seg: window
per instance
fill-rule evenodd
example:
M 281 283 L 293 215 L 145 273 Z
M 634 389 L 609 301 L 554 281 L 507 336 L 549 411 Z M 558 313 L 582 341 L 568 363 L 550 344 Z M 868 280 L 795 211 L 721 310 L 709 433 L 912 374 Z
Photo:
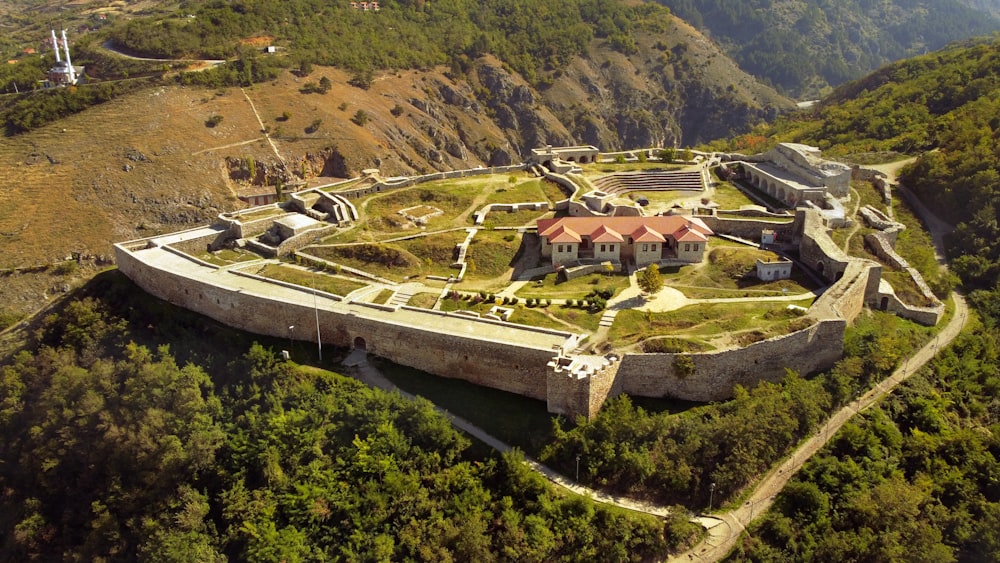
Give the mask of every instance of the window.
M 557 253 L 562 253 L 563 251 L 563 245 L 558 245 L 557 248 Z
M 649 250 L 648 246 L 650 245 L 646 244 L 643 244 L 642 247 L 642 251 L 645 252 Z
M 691 247 L 690 243 L 686 243 L 684 247 L 684 251 L 687 252 L 688 252 L 692 249 L 689 247 Z
M 600 251 L 601 253 L 605 253 L 606 251 L 606 246 L 605 244 L 601 244 L 600 247 Z
M 654 243 L 650 245 L 650 250 L 654 252 L 657 251 L 657 245 Z

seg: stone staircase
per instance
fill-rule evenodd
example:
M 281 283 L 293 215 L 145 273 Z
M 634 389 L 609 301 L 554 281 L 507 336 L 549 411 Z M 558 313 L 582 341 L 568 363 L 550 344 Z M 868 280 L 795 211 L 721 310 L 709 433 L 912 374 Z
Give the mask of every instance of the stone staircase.
M 406 286 L 402 286 L 392 296 L 386 304 L 390 306 L 399 306 L 406 305 L 416 292 L 414 288 Z
M 613 323 L 615 318 L 619 311 L 616 309 L 609 309 L 604 311 L 599 321 L 599 327 L 610 328 Z

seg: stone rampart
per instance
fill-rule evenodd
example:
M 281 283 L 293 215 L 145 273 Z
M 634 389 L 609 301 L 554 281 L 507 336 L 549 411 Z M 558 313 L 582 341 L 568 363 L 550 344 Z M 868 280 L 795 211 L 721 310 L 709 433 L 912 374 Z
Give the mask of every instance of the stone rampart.
M 786 335 L 759 342 L 740 349 L 706 353 L 686 354 L 694 363 L 694 373 L 681 375 L 675 368 L 675 358 L 680 354 L 628 354 L 622 359 L 616 382 L 622 392 L 632 395 L 652 397 L 670 397 L 693 401 L 716 401 L 731 398 L 734 386 L 739 385 L 750 388 L 762 380 L 779 381 L 785 376 L 786 368 L 805 374 L 828 368 L 841 357 L 843 350 L 843 338 L 847 322 L 840 320 L 823 320 L 808 328 Z
M 777 240 L 790 241 L 797 236 L 798 225 L 791 218 L 786 222 L 781 223 L 749 218 L 738 218 L 720 217 L 716 215 L 697 215 L 713 232 L 727 234 L 751 241 L 760 242 L 762 230 L 770 230 L 775 231 Z
M 473 332 L 466 336 L 432 329 L 434 322 L 428 322 L 426 326 L 415 326 L 393 318 L 395 314 L 378 307 L 369 307 L 362 303 L 339 305 L 335 299 L 320 296 L 314 309 L 312 293 L 304 290 L 300 298 L 284 299 L 244 289 L 239 290 L 157 267 L 141 259 L 144 250 L 127 251 L 124 244 L 116 247 L 116 257 L 120 270 L 146 291 L 173 304 L 193 310 L 236 328 L 274 337 L 316 341 L 316 314 L 319 318 L 323 342 L 342 347 L 362 347 L 374 354 L 399 364 L 414 367 L 441 376 L 461 379 L 480 385 L 545 400 L 548 370 L 547 365 L 558 352 L 545 347 L 521 345 L 479 337 Z M 408 315 L 441 317 L 441 326 L 447 326 L 453 314 L 405 308 Z M 566 338 L 570 345 L 575 345 L 571 334 L 551 330 L 517 326 L 517 330 L 526 330 Z M 482 320 L 477 323 L 495 324 L 494 320 Z M 157 247 L 144 252 L 161 252 Z

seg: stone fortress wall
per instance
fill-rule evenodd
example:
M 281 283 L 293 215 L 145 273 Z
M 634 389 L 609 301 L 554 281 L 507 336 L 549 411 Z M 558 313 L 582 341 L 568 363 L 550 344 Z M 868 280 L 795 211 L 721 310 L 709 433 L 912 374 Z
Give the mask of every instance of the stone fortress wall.
M 161 252 L 166 248 L 147 248 L 147 240 L 116 245 L 116 258 L 119 269 L 146 291 L 173 304 L 198 312 L 218 321 L 250 332 L 276 337 L 316 341 L 317 316 L 323 343 L 342 347 L 363 347 L 373 354 L 399 364 L 546 401 L 547 365 L 559 351 L 543 343 L 560 342 L 568 349 L 575 347 L 577 340 L 570 333 L 480 319 L 472 319 L 454 314 L 415 308 L 356 303 L 345 305 L 336 296 L 293 289 L 300 297 L 283 298 L 284 292 L 258 292 L 188 275 L 177 269 L 158 266 L 155 260 L 144 259 L 144 253 Z M 472 329 L 467 336 L 430 329 L 439 324 L 461 325 L 500 324 L 503 330 L 528 331 L 536 335 L 539 345 L 518 345 L 511 342 L 479 337 Z M 217 267 L 185 256 L 193 265 L 209 270 Z M 290 285 L 267 280 L 268 284 L 291 289 Z M 398 311 L 408 312 L 407 318 L 394 319 Z
M 318 296 L 300 288 L 282 293 L 242 288 L 227 284 L 223 275 L 187 275 L 181 268 L 163 268 L 147 253 L 163 251 L 153 239 L 118 244 L 115 248 L 118 267 L 141 287 L 160 298 L 243 330 L 283 338 L 317 340 L 316 319 L 318 315 L 323 343 L 349 347 L 359 347 L 395 363 L 546 401 L 550 412 L 593 417 L 607 398 L 623 393 L 701 401 L 722 400 L 732 396 L 734 385 L 749 387 L 762 380 L 779 381 L 789 369 L 805 374 L 827 368 L 842 356 L 845 328 L 864 308 L 880 301 L 881 264 L 845 255 L 829 238 L 825 223 L 816 211 L 799 209 L 793 220 L 784 223 L 712 216 L 702 217 L 714 231 L 756 241 L 762 229 L 775 230 L 783 241 L 799 240 L 800 260 L 832 283 L 807 313 L 813 324 L 801 330 L 737 349 L 700 353 L 674 354 L 625 354 L 620 358 L 578 357 L 586 367 L 577 369 L 570 353 L 578 343 L 578 336 L 567 333 L 421 309 L 357 303 L 346 304 L 328 295 Z M 168 243 L 201 249 L 237 232 L 246 235 L 246 224 L 221 216 L 219 225 Z M 522 344 L 484 334 L 499 324 L 506 331 L 528 331 L 535 335 Z M 199 269 L 218 274 L 222 269 L 186 255 L 185 259 Z M 678 369 L 677 357 L 689 356 L 694 370 Z M 438 328 L 458 323 L 469 328 L 462 334 Z M 435 173 L 423 181 L 446 177 Z M 359 190 L 379 191 L 373 185 Z M 171 248 L 172 257 L 183 253 Z M 523 167 L 505 167 L 502 172 Z

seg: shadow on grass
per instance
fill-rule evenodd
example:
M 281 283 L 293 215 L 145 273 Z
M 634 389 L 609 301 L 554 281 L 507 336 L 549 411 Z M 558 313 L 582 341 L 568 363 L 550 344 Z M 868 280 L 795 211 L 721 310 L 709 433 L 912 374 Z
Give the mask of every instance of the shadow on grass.
M 543 447 L 552 440 L 552 420 L 556 415 L 548 414 L 545 402 L 481 386 L 464 381 L 436 376 L 413 368 L 397 365 L 387 361 L 373 358 L 373 362 L 386 377 L 399 387 L 413 394 L 425 397 L 436 405 L 470 422 L 509 445 L 519 447 L 529 455 L 537 456 Z M 563 425 L 566 430 L 572 425 L 564 421 Z

